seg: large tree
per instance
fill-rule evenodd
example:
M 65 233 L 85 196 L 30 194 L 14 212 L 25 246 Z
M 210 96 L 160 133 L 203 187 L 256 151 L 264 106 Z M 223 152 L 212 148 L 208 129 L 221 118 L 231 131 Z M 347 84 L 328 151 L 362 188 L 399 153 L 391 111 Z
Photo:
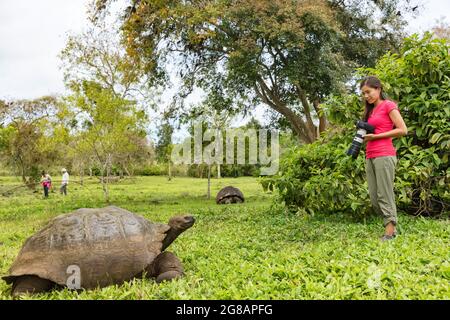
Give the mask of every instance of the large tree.
M 137 108 L 134 102 L 117 96 L 110 88 L 106 88 L 95 82 L 83 81 L 79 86 L 73 88 L 73 94 L 65 99 L 69 112 L 65 117 L 78 122 L 77 129 L 73 136 L 74 142 L 71 146 L 80 154 L 91 155 L 100 171 L 101 181 L 106 202 L 109 202 L 109 182 L 113 167 L 117 165 L 123 165 L 123 161 L 136 153 L 142 145 L 142 140 L 146 138 L 145 124 L 147 120 L 145 113 Z
M 327 94 L 341 90 L 355 67 L 365 65 L 371 66 L 380 55 L 388 50 L 396 50 L 403 35 L 404 13 L 413 7 L 413 1 L 387 0 L 383 1 L 367 0 L 297 0 L 219 0 L 211 1 L 197 0 L 185 1 L 133 0 L 123 16 L 123 37 L 130 57 L 149 72 L 161 75 L 177 70 L 185 85 L 179 95 L 185 97 L 196 85 L 209 91 L 213 85 L 222 87 L 224 92 L 235 99 L 245 102 L 245 109 L 263 103 L 287 119 L 293 130 L 301 140 L 310 143 L 326 128 L 327 121 L 321 110 L 320 103 Z M 113 0 L 96 0 L 98 11 L 102 11 Z
M 71 136 L 75 138 L 69 144 L 74 164 L 82 174 L 85 166 L 95 164 L 99 169 L 104 192 L 106 200 L 109 200 L 108 178 L 112 173 L 113 167 L 117 169 L 122 177 L 124 172 L 130 176 L 134 173 L 133 166 L 137 163 L 142 163 L 150 158 L 151 149 L 146 138 L 146 130 L 147 118 L 146 109 L 151 103 L 153 90 L 158 84 L 152 80 L 158 79 L 127 55 L 113 24 L 108 26 L 104 20 L 103 23 L 89 24 L 87 29 L 82 34 L 69 36 L 65 47 L 60 54 L 66 86 L 74 93 L 66 99 L 67 114 L 65 118 L 68 122 L 75 124 Z
M 156 78 L 147 73 L 126 54 L 125 48 L 121 45 L 119 37 L 114 26 L 108 26 L 98 23 L 97 25 L 89 24 L 85 31 L 79 34 L 71 35 L 67 38 L 65 47 L 60 53 L 59 57 L 62 63 L 61 68 L 64 74 L 64 82 L 68 87 L 86 80 L 96 82 L 100 84 L 118 97 L 125 98 L 138 98 L 143 99 L 148 98 L 150 93 L 148 89 L 151 88 L 148 84 Z

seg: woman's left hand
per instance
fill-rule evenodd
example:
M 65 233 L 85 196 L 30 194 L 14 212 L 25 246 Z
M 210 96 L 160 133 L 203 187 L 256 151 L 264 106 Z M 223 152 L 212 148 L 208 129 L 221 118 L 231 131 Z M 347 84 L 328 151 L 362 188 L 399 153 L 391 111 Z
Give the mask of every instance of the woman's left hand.
M 376 135 L 374 134 L 367 134 L 364 136 L 364 140 L 365 142 L 370 141 L 376 140 Z

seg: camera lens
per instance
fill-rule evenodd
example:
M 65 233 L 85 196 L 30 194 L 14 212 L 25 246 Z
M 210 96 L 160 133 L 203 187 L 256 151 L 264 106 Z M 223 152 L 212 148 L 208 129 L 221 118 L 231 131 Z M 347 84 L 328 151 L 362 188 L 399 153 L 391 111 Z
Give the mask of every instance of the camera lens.
M 361 148 L 363 141 L 363 136 L 365 135 L 366 131 L 362 129 L 359 129 L 352 142 L 350 147 L 347 152 L 347 155 L 349 155 L 353 157 L 355 159 L 357 158 Z

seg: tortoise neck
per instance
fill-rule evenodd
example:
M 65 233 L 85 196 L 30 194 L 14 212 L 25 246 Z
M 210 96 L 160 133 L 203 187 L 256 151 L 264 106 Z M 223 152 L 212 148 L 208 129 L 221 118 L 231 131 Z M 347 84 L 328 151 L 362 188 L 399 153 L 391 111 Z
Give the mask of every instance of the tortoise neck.
M 165 239 L 163 241 L 163 245 L 161 251 L 163 251 L 179 236 L 184 230 L 177 229 L 173 228 L 171 228 L 167 231 Z

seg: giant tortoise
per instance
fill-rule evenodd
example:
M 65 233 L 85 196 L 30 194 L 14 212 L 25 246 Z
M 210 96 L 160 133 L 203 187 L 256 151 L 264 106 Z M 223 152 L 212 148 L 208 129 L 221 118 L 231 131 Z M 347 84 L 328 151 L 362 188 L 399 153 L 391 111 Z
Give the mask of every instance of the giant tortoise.
M 226 186 L 219 191 L 216 197 L 216 203 L 219 204 L 240 203 L 244 202 L 244 196 L 242 192 L 237 188 L 232 186 Z
M 133 278 L 142 276 L 155 277 L 157 282 L 173 279 L 183 275 L 183 268 L 181 263 L 173 253 L 163 251 L 183 232 L 192 226 L 196 220 L 190 215 L 173 216 L 167 224 L 155 223 L 121 208 L 113 206 L 103 208 L 91 209 L 82 208 L 67 214 L 57 216 L 44 228 L 26 240 L 24 245 L 9 271 L 9 275 L 2 278 L 9 284 L 12 284 L 12 295 L 16 296 L 25 293 L 36 293 L 50 290 L 55 288 L 88 289 L 122 283 Z M 73 278 L 78 270 L 78 282 Z

